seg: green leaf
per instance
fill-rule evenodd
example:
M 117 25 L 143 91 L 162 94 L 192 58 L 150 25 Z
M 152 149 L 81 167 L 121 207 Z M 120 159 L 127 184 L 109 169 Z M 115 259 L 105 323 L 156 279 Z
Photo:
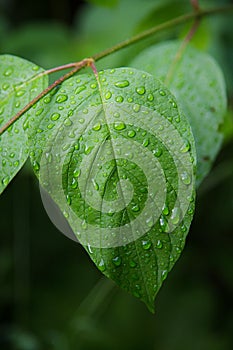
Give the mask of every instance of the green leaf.
M 36 65 L 21 58 L 9 55 L 0 55 L 0 73 L 1 77 L 0 96 L 0 126 L 2 127 L 12 117 L 47 86 L 47 77 L 36 77 L 37 74 L 44 70 Z M 26 125 L 25 120 L 26 116 L 23 116 L 3 133 L 0 137 L 0 193 L 2 193 L 5 188 L 21 168 L 25 162 L 28 156 L 27 138 L 25 132 Z
M 202 181 L 209 171 L 222 143 L 223 135 L 219 130 L 224 118 L 224 114 L 226 109 L 226 89 L 224 79 L 221 71 L 214 59 L 205 53 L 201 52 L 188 45 L 179 60 L 175 58 L 179 51 L 182 43 L 178 41 L 172 41 L 156 45 L 147 49 L 137 56 L 130 64 L 136 68 L 143 67 L 143 69 L 164 81 L 174 94 L 185 114 L 188 118 L 191 125 L 195 140 L 197 152 L 197 186 Z
M 119 0 L 86 0 L 89 2 L 96 5 L 101 6 L 112 7 L 116 6 Z
M 98 82 L 93 75 L 84 74 L 65 81 L 59 89 L 55 90 L 37 104 L 33 114 L 40 115 L 32 118 L 29 126 L 32 165 L 42 185 L 46 189 L 65 215 L 77 238 L 86 249 L 98 268 L 120 286 L 145 302 L 152 311 L 154 298 L 164 280 L 182 251 L 194 211 L 195 165 L 195 150 L 193 138 L 189 124 L 180 110 L 174 97 L 167 88 L 152 76 L 131 68 L 121 68 L 100 72 Z

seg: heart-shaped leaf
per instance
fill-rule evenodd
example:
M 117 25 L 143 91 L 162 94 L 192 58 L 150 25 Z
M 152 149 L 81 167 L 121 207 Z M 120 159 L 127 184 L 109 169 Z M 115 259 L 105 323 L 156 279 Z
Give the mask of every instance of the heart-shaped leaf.
M 138 68 L 143 67 L 144 70 L 152 74 L 163 81 L 175 95 L 180 105 L 188 119 L 191 125 L 195 140 L 197 153 L 197 186 L 202 181 L 209 171 L 212 164 L 220 148 L 223 136 L 219 129 L 222 123 L 226 109 L 226 88 L 222 72 L 214 59 L 207 54 L 199 51 L 190 45 L 186 47 L 184 51 L 180 51 L 182 43 L 178 41 L 171 41 L 156 45 L 145 50 L 134 59 L 131 63 L 133 67 Z
M 164 280 L 182 251 L 194 211 L 195 163 L 195 150 L 193 138 L 189 124 L 180 111 L 174 96 L 153 76 L 134 69 L 124 68 L 100 72 L 97 80 L 93 75 L 84 74 L 65 81 L 62 86 L 37 103 L 31 114 L 29 127 L 32 165 L 43 187 L 47 190 L 63 212 L 78 239 L 87 250 L 90 256 L 100 270 L 122 287 L 145 302 L 152 311 L 154 298 Z
M 0 126 L 2 126 L 44 89 L 47 87 L 48 81 L 47 76 L 36 76 L 44 70 L 31 62 L 29 62 L 21 58 L 9 55 L 0 55 L 0 73 L 1 77 L 0 96 Z M 22 117 L 4 132 L 0 137 L 0 193 L 2 193 L 5 188 L 21 168 L 28 157 L 27 137 L 25 131 L 27 127 L 25 122 L 26 118 L 26 115 Z

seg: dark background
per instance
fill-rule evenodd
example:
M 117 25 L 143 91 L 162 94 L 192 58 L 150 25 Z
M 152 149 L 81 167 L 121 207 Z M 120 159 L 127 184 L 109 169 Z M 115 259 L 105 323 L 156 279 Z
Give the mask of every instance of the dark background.
M 153 316 L 141 302 L 128 295 L 102 276 L 95 267 L 82 247 L 64 236 L 53 226 L 46 214 L 41 201 L 37 181 L 27 163 L 0 198 L 0 349 L 35 350 L 149 349 L 168 350 L 231 350 L 233 346 L 233 253 L 233 111 L 233 39 L 232 16 L 224 14 L 204 20 L 195 38 L 195 44 L 200 48 L 211 53 L 219 62 L 226 76 L 229 108 L 224 129 L 225 137 L 222 149 L 211 172 L 198 191 L 196 211 L 185 249 L 173 270 L 169 275 L 156 300 L 156 312 Z M 146 28 L 190 10 L 189 1 L 156 1 L 154 10 L 147 10 L 147 1 L 125 0 L 121 10 L 116 1 L 101 1 L 109 6 L 95 7 L 86 1 L 27 1 L 0 0 L 0 52 L 19 55 L 47 68 L 77 60 L 97 52 Z M 126 65 L 132 56 L 150 43 L 182 35 L 188 27 L 182 26 L 174 30 L 163 33 L 134 47 L 103 61 L 102 66 Z M 204 5 L 222 5 L 225 1 L 199 1 Z

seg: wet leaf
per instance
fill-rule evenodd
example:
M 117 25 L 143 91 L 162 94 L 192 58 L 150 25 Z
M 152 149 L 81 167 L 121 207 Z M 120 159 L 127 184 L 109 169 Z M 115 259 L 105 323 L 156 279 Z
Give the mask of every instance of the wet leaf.
M 195 140 L 197 152 L 197 186 L 208 173 L 215 158 L 221 146 L 223 136 L 220 130 L 226 109 L 226 89 L 224 79 L 221 70 L 213 58 L 207 54 L 199 51 L 191 46 L 187 46 L 184 52 L 179 51 L 182 43 L 178 41 L 171 41 L 162 43 L 147 49 L 137 56 L 132 62 L 132 66 L 137 68 L 142 67 L 146 71 L 161 79 L 169 87 L 176 97 L 184 113 L 189 120 L 191 125 Z M 180 52 L 179 59 L 175 58 L 178 52 Z
M 45 88 L 47 87 L 47 77 L 36 77 L 37 74 L 43 71 L 43 69 L 30 62 L 18 57 L 9 55 L 0 55 L 0 73 L 1 77 L 0 94 L 0 125 L 1 127 Z M 0 136 L 0 193 L 2 192 L 22 167 L 28 157 L 27 137 L 25 131 L 27 129 L 26 116 L 25 115 Z
M 51 93 L 38 103 L 33 111 L 38 117 L 31 120 L 29 125 L 31 160 L 34 169 L 42 185 L 60 208 L 72 228 L 75 235 L 100 270 L 124 289 L 142 300 L 153 310 L 154 298 L 166 277 L 182 251 L 194 211 L 195 165 L 195 151 L 194 142 L 189 123 L 180 111 L 176 100 L 166 87 L 152 76 L 131 68 L 101 71 L 98 80 L 92 75 L 84 74 L 69 79 L 57 90 Z

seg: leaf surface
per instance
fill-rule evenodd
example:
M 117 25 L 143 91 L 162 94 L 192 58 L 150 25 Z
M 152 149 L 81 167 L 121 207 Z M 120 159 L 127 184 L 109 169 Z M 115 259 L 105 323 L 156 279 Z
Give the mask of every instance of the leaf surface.
M 44 70 L 33 63 L 27 61 L 21 58 L 9 55 L 0 55 L 0 73 L 1 77 L 0 94 L 0 126 L 2 126 L 45 88 L 47 87 L 47 77 L 43 76 L 38 78 L 34 77 Z M 18 172 L 25 162 L 28 156 L 27 136 L 26 135 L 25 130 L 27 126 L 25 122 L 26 118 L 26 115 L 24 115 L 3 133 L 0 137 L 0 193 L 2 193 L 5 188 Z
M 96 265 L 105 275 L 111 278 L 121 287 L 142 300 L 153 310 L 154 298 L 164 280 L 182 251 L 194 211 L 195 165 L 195 151 L 194 142 L 190 127 L 185 117 L 181 114 L 174 96 L 158 81 L 151 75 L 129 68 L 101 71 L 98 80 L 92 75 L 84 74 L 65 81 L 62 86 L 37 103 L 34 114 L 42 113 L 37 117 L 31 116 L 29 125 L 32 164 L 40 182 L 63 212 L 78 239 L 85 248 Z
M 173 92 L 191 125 L 195 140 L 197 153 L 197 186 L 208 173 L 222 143 L 223 135 L 219 130 L 222 123 L 226 109 L 226 88 L 222 72 L 214 59 L 207 54 L 199 51 L 189 45 L 177 60 L 176 57 L 177 53 L 180 52 L 181 42 L 177 41 L 170 41 L 149 48 L 145 50 L 132 61 L 131 65 L 136 68 L 142 67 L 145 71 L 150 73 L 165 82 L 169 89 Z

